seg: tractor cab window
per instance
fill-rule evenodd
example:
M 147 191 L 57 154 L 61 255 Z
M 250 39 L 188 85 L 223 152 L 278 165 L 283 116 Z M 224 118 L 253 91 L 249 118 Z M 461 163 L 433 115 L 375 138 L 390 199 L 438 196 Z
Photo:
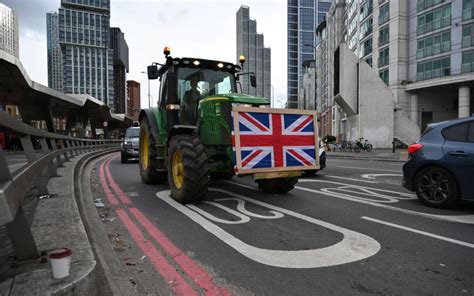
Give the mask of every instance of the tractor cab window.
M 187 68 L 183 67 L 178 69 L 178 87 L 177 96 L 181 106 L 179 118 L 180 118 L 180 124 L 184 124 L 195 125 L 197 120 L 197 109 L 200 100 L 208 96 L 235 92 L 234 76 L 228 72 L 210 69 L 194 68 Z
M 167 96 L 168 84 L 166 72 L 160 79 L 159 101 L 159 104 L 164 108 L 165 108 L 167 101 Z

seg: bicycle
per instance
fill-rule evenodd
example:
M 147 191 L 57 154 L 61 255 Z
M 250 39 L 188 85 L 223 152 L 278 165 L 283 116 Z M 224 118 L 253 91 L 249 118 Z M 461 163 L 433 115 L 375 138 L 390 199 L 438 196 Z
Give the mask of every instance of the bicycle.
M 363 144 L 362 141 L 365 138 L 363 138 L 364 137 L 359 138 L 355 144 L 354 151 L 355 152 L 359 153 L 362 149 L 363 150 L 367 152 L 371 152 L 373 147 L 372 144 L 368 143 L 368 140 L 365 140 Z

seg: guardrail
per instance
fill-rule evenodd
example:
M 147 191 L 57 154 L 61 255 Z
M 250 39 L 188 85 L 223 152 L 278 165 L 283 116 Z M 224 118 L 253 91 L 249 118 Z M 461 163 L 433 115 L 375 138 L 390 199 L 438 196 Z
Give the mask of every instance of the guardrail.
M 5 226 L 17 259 L 21 261 L 40 257 L 39 253 L 22 207 L 23 200 L 34 185 L 40 195 L 48 195 L 47 183 L 50 177 L 57 176 L 56 169 L 71 158 L 84 152 L 89 152 L 100 149 L 111 148 L 119 144 L 121 140 L 96 140 L 75 138 L 63 135 L 52 133 L 37 129 L 12 118 L 6 111 L 0 110 L 0 132 L 13 133 L 19 137 L 28 164 L 12 174 L 9 168 L 4 151 L 0 148 L 0 226 Z M 36 154 L 32 140 L 39 141 L 41 148 L 41 155 Z M 48 178 L 39 178 L 43 172 L 48 173 Z

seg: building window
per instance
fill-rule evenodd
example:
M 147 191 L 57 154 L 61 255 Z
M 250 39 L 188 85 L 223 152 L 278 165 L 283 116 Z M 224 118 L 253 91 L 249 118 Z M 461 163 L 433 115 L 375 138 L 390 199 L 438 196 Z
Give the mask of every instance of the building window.
M 463 73 L 474 72 L 474 50 L 470 50 L 472 51 L 467 51 L 462 53 L 462 63 L 461 72 Z
M 439 4 L 445 2 L 445 0 L 418 0 L 417 3 L 417 10 L 418 12 L 424 10 L 428 8 Z
M 385 69 L 385 70 L 379 72 L 379 76 L 386 85 L 388 86 L 389 82 L 389 69 Z
M 367 17 L 368 15 L 372 13 L 373 9 L 373 0 L 367 0 L 366 2 L 361 5 L 360 10 L 360 19 L 361 21 Z
M 466 47 L 473 46 L 474 44 L 474 24 L 471 24 L 463 26 L 462 37 L 462 47 Z
M 426 33 L 451 25 L 451 5 L 446 5 L 446 6 L 436 9 L 418 17 L 418 21 L 417 32 L 418 35 Z
M 365 60 L 368 65 L 372 67 L 372 57 L 373 56 L 369 57 Z
M 369 17 L 360 27 L 360 33 L 359 38 L 362 39 L 372 33 L 373 25 L 373 21 L 372 17 Z
M 474 15 L 473 8 L 473 0 L 463 0 L 463 6 L 462 19 L 465 20 L 472 19 Z
M 417 79 L 418 81 L 436 78 L 440 77 L 449 76 L 450 74 L 450 56 L 424 62 L 418 63 L 417 66 Z
M 372 38 L 370 38 L 363 42 L 361 50 L 362 56 L 365 56 L 371 53 L 372 53 Z
M 302 8 L 300 10 L 300 29 L 305 30 L 314 30 L 314 9 Z
M 380 6 L 379 17 L 379 25 L 380 25 L 388 21 L 390 16 L 389 7 L 389 3 L 387 3 L 387 4 L 381 7 Z
M 389 63 L 389 48 L 387 47 L 383 49 L 382 48 L 379 52 L 379 55 L 378 66 L 381 67 L 387 66 Z
M 387 44 L 389 41 L 389 25 L 386 26 L 379 30 L 379 37 L 378 42 L 379 40 L 379 46 L 381 46 Z
M 446 32 L 435 34 L 418 40 L 417 58 L 422 58 L 442 53 L 447 52 L 451 50 L 451 31 L 446 31 Z

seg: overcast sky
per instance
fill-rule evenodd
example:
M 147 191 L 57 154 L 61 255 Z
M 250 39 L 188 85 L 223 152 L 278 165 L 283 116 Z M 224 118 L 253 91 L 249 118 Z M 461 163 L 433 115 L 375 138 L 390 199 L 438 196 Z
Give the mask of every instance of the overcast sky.
M 151 62 L 162 62 L 164 58 L 162 52 L 163 46 L 171 46 L 172 56 L 179 57 L 193 57 L 236 62 L 236 12 L 242 4 L 250 7 L 250 17 L 257 20 L 257 31 L 264 34 L 266 47 L 272 48 L 272 84 L 275 90 L 275 103 L 279 100 L 286 101 L 287 58 L 286 53 L 286 0 L 203 0 L 111 0 L 111 26 L 120 27 L 124 34 L 129 47 L 130 68 L 127 78 L 140 82 L 142 89 L 142 108 L 147 106 L 147 80 L 145 74 L 141 74 Z M 46 12 L 58 11 L 60 0 L 0 0 L 4 4 L 15 10 L 19 18 L 20 28 L 20 59 L 31 79 L 47 86 Z M 151 91 L 154 102 L 157 98 L 158 81 L 151 81 Z

